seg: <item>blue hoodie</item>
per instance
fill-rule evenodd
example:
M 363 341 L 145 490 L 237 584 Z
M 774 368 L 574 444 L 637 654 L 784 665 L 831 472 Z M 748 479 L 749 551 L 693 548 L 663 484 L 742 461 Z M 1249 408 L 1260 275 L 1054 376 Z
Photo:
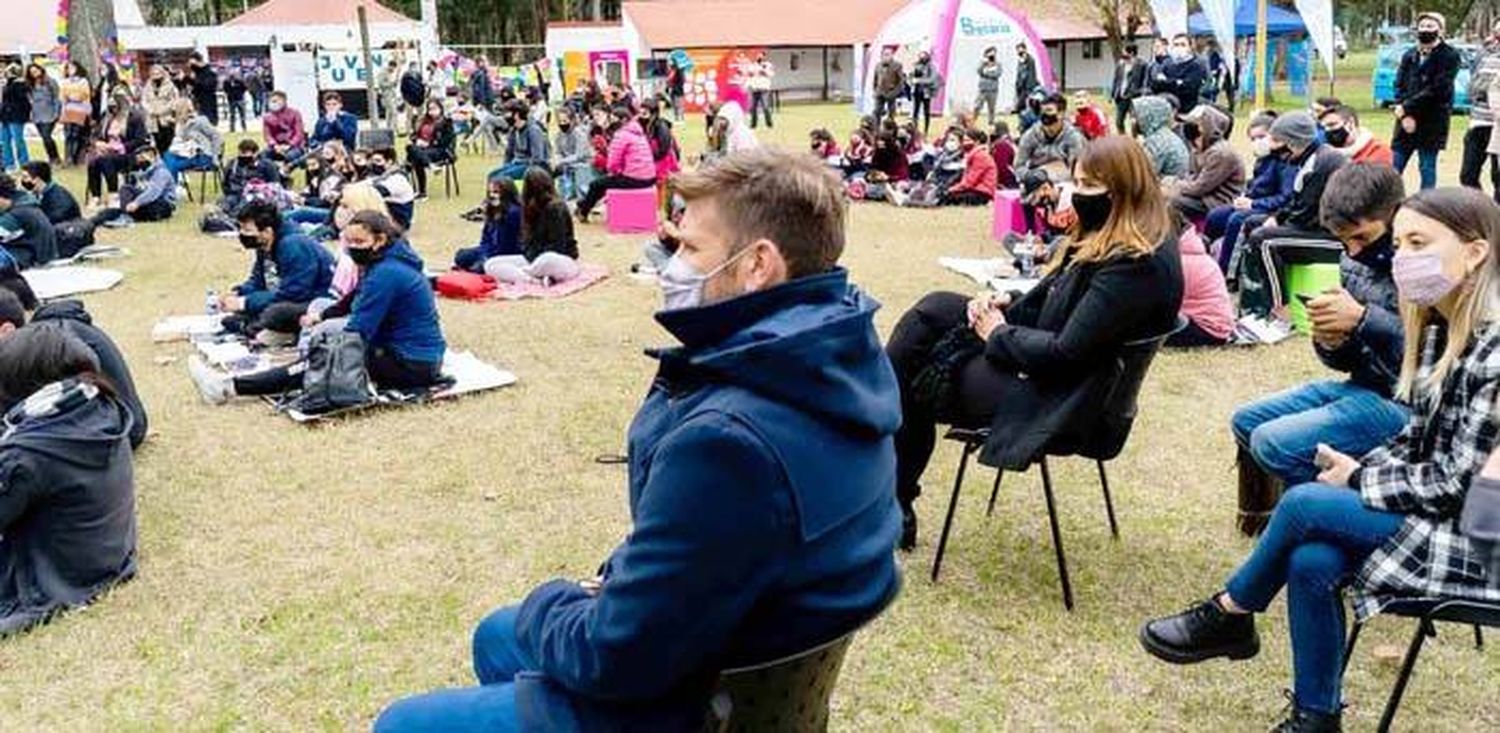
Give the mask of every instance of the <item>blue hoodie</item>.
M 348 112 L 340 111 L 334 121 L 330 122 L 326 115 L 321 115 L 316 122 L 313 135 L 310 140 L 311 147 L 316 148 L 331 140 L 339 140 L 349 152 L 357 148 L 358 118 Z
M 446 350 L 432 288 L 426 277 L 422 260 L 404 239 L 389 246 L 382 257 L 367 268 L 358 284 L 345 330 L 359 333 L 368 349 L 382 348 L 409 362 L 440 363 Z
M 1298 167 L 1285 160 L 1272 155 L 1260 157 L 1255 163 L 1252 179 L 1244 195 L 1252 201 L 1252 211 L 1259 213 L 1273 213 L 1279 211 L 1293 196 Z
M 658 321 L 685 346 L 655 353 L 661 369 L 629 431 L 629 503 L 634 529 L 606 564 L 601 592 L 592 597 L 573 581 L 555 580 L 536 588 L 520 607 L 515 634 L 540 669 L 517 675 L 515 693 L 526 730 L 700 730 L 718 670 L 773 660 L 839 637 L 875 617 L 899 589 L 893 553 L 901 518 L 894 497 L 895 458 L 893 436 L 901 422 L 899 390 L 872 323 L 877 304 L 848 283 L 846 271 L 837 270 L 710 306 L 658 314 Z
M 236 288 L 236 292 L 245 298 L 245 314 L 253 318 L 274 302 L 306 303 L 324 295 L 331 285 L 335 262 L 333 255 L 316 241 L 302 234 L 295 224 L 286 223 L 278 232 L 276 241 L 269 256 L 258 248 L 248 279 Z

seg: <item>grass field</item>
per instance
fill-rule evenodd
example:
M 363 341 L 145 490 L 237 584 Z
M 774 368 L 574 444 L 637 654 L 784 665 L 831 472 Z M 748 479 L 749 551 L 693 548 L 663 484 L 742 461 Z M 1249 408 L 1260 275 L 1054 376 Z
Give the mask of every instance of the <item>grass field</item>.
M 361 730 L 391 699 L 438 686 L 468 684 L 468 635 L 479 617 L 552 576 L 584 577 L 628 530 L 623 469 L 593 463 L 595 455 L 621 451 L 624 430 L 653 372 L 641 349 L 668 341 L 651 319 L 657 291 L 624 276 L 640 238 L 606 236 L 597 224 L 580 230 L 584 258 L 610 265 L 615 277 L 566 301 L 508 304 L 440 303 L 449 342 L 513 369 L 522 381 L 511 389 L 436 406 L 378 413 L 317 428 L 298 427 L 253 400 L 220 409 L 201 404 L 186 375 L 186 346 L 151 344 L 149 328 L 162 315 L 198 312 L 206 286 L 222 289 L 243 277 L 248 261 L 235 242 L 196 234 L 197 206 L 188 205 L 173 222 L 102 234 L 135 254 L 115 264 L 128 275 L 122 286 L 85 301 L 128 354 L 152 418 L 153 436 L 137 457 L 141 575 L 94 607 L 0 646 L 0 730 Z M 1250 546 L 1232 530 L 1235 500 L 1228 418 L 1236 404 L 1323 374 L 1304 338 L 1272 348 L 1163 354 L 1147 383 L 1133 440 L 1111 470 L 1123 538 L 1111 542 L 1091 465 L 1059 460 L 1056 481 L 1078 605 L 1071 615 L 1062 609 L 1036 473 L 1008 478 L 996 517 L 982 518 L 989 473 L 972 473 L 940 584 L 926 580 L 957 453 L 941 446 L 919 505 L 925 535 L 916 553 L 902 556 L 908 582 L 902 598 L 855 642 L 834 702 L 838 730 L 1254 730 L 1269 726 L 1281 709 L 1291 666 L 1282 604 L 1263 617 L 1264 652 L 1254 662 L 1170 668 L 1140 651 L 1135 632 L 1143 618 L 1177 609 L 1216 589 Z M 883 302 L 882 334 L 922 293 L 970 286 L 935 265 L 938 255 L 990 256 L 988 211 L 912 211 L 868 203 L 853 207 L 846 258 L 854 279 Z M 1479 730 L 1500 727 L 1499 656 L 1474 651 L 1471 634 L 1454 628 L 1425 652 L 1400 722 L 1406 730 Z M 1373 653 L 1379 646 L 1406 643 L 1410 623 L 1381 618 L 1362 645 L 1346 679 L 1349 729 L 1372 729 L 1397 667 Z M 412 243 L 434 264 L 476 239 L 479 228 L 456 217 L 477 199 L 488 160 L 463 159 L 464 196 L 420 205 Z M 789 107 L 764 139 L 800 148 L 813 125 L 846 133 L 855 118 L 846 106 Z M 701 126 L 697 118 L 684 127 L 684 149 L 701 148 Z M 1340 89 L 1368 100 L 1368 73 Z M 1444 158 L 1443 181 L 1455 181 L 1456 145 Z M 82 177 L 71 171 L 63 180 L 81 192 Z

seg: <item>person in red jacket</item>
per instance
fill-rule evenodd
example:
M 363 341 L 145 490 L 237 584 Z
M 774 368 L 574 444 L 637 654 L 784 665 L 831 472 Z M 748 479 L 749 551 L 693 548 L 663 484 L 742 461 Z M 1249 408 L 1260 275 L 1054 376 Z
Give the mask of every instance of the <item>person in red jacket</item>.
M 961 179 L 940 196 L 940 205 L 980 206 L 992 202 L 997 186 L 997 170 L 995 161 L 989 152 L 988 137 L 983 131 L 970 129 L 966 134 L 964 145 L 966 155 L 964 172 Z
M 1074 94 L 1074 113 L 1073 124 L 1084 136 L 1086 140 L 1095 140 L 1109 133 L 1109 122 L 1100 108 L 1092 103 L 1090 96 L 1087 91 L 1080 90 Z
M 1388 145 L 1360 126 L 1357 113 L 1352 107 L 1345 105 L 1326 108 L 1318 118 L 1328 144 L 1346 155 L 1352 163 L 1369 162 L 1393 166 L 1393 151 Z

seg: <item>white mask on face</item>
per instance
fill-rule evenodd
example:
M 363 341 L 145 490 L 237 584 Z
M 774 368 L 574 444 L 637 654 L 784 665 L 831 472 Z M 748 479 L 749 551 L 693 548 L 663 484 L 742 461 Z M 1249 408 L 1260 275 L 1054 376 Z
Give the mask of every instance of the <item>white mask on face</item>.
M 1262 158 L 1268 156 L 1271 151 L 1271 142 L 1269 136 L 1263 136 L 1252 141 L 1252 147 L 1254 154 L 1257 158 Z
M 693 308 L 703 305 L 703 293 L 706 282 L 740 259 L 751 247 L 746 247 L 707 273 L 700 273 L 692 264 L 681 258 L 679 254 L 672 257 L 658 275 L 658 282 L 663 294 L 663 311 L 672 311 Z

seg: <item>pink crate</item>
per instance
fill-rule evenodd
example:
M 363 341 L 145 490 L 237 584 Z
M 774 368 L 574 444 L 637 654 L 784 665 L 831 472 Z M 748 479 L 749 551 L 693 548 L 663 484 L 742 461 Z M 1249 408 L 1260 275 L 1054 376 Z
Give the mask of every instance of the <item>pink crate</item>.
M 997 191 L 993 205 L 993 218 L 992 237 L 997 241 L 1002 241 L 1006 234 L 1013 233 L 1023 234 L 1027 231 L 1019 190 L 1006 189 Z
M 657 193 L 654 187 L 637 189 L 611 189 L 606 192 L 605 201 L 607 231 L 614 234 L 629 233 L 644 233 L 655 232 L 657 228 Z

